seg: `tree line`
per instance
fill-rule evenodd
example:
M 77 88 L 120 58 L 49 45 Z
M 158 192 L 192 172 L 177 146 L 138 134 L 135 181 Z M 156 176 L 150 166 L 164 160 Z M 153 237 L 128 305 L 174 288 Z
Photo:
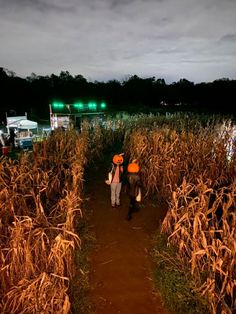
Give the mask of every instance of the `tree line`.
M 149 110 L 182 110 L 193 110 L 199 112 L 232 113 L 236 111 L 235 102 L 236 80 L 225 78 L 219 79 L 212 82 L 203 82 L 195 84 L 184 78 L 170 84 L 167 84 L 163 78 L 157 78 L 153 77 L 143 78 L 133 75 L 121 82 L 117 80 L 112 80 L 105 82 L 94 81 L 90 82 L 80 74 L 73 76 L 67 71 L 61 71 L 59 75 L 52 74 L 49 76 L 39 76 L 33 73 L 29 77 L 23 78 L 16 76 L 15 73 L 4 68 L 0 67 L 0 88 L 1 118 L 5 115 L 6 111 L 9 115 L 14 112 L 19 115 L 27 112 L 31 117 L 40 118 L 49 118 L 49 103 L 56 101 L 60 101 L 66 103 L 73 103 L 79 101 L 105 101 L 108 106 L 108 110 L 142 111 Z

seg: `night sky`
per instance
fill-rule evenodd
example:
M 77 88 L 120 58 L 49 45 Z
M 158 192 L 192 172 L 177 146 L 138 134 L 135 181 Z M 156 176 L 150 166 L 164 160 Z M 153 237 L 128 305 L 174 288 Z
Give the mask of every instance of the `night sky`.
M 0 66 L 15 72 L 17 76 L 24 77 L 29 76 L 33 73 L 45 76 L 53 73 L 57 75 L 62 71 L 68 71 L 73 75 L 81 74 L 87 79 L 93 81 L 123 80 L 134 74 L 144 78 L 154 76 L 158 78 L 163 78 L 169 83 L 185 78 L 196 83 L 201 82 L 207 82 L 222 78 L 236 79 L 236 0 L 0 0 Z

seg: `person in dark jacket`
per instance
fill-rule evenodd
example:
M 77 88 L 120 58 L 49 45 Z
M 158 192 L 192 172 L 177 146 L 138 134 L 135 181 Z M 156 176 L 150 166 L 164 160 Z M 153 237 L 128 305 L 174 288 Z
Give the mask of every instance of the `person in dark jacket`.
M 9 138 L 9 142 L 11 146 L 12 149 L 16 148 L 15 147 L 15 139 L 16 135 L 14 129 L 10 128 L 9 134 L 10 132 Z
M 127 220 L 131 220 L 132 218 L 132 214 L 137 211 L 138 211 L 138 204 L 136 199 L 140 191 L 141 194 L 141 181 L 139 173 L 140 169 L 138 163 L 137 165 L 136 160 L 132 161 L 128 166 L 127 171 L 127 185 L 126 190 L 128 195 L 130 199 L 129 209 L 128 213 Z
M 111 192 L 111 205 L 113 208 L 117 206 L 119 207 L 120 205 L 120 196 L 122 184 L 123 172 L 123 154 L 118 154 L 120 155 L 114 155 L 113 158 L 113 162 L 111 167 L 109 170 L 109 171 L 111 174 L 110 182 Z

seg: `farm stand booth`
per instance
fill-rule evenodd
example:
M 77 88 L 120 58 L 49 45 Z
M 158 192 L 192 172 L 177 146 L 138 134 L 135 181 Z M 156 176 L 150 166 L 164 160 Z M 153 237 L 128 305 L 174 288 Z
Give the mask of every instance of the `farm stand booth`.
M 7 130 L 8 134 L 10 134 L 10 130 L 14 130 L 15 134 L 16 134 L 15 141 L 16 146 L 21 148 L 23 149 L 27 149 L 32 148 L 33 142 L 33 134 L 34 132 L 38 132 L 38 123 L 27 119 L 27 115 L 23 116 L 7 117 Z
M 81 123 L 85 118 L 90 119 L 94 118 L 94 117 L 102 119 L 105 114 L 106 106 L 105 102 L 98 103 L 94 102 L 85 103 L 79 102 L 72 104 L 66 104 L 59 102 L 53 102 L 55 103 L 49 104 L 50 116 L 51 129 L 53 130 L 60 127 L 67 129 L 70 128 L 75 128 L 80 129 Z

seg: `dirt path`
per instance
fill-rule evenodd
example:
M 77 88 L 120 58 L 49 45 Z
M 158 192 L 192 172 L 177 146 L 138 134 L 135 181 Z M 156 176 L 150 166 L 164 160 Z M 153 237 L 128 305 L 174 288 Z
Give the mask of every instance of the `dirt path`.
M 87 180 L 88 192 L 87 197 L 89 197 L 88 206 L 92 211 L 92 221 L 93 227 L 96 237 L 96 247 L 93 251 L 90 257 L 91 271 L 90 275 L 91 297 L 93 303 L 97 314 L 111 314 L 115 313 L 128 314 L 156 314 L 166 314 L 167 312 L 163 307 L 159 294 L 153 292 L 153 286 L 151 268 L 152 270 L 151 259 L 149 253 L 151 246 L 151 240 L 153 233 L 157 228 L 159 222 L 162 217 L 155 207 L 144 203 L 139 212 L 134 214 L 132 221 L 127 221 L 126 218 L 128 207 L 128 199 L 123 190 L 121 194 L 121 206 L 118 208 L 111 208 L 110 203 L 110 188 L 104 184 L 104 170 L 96 171 L 95 178 Z

